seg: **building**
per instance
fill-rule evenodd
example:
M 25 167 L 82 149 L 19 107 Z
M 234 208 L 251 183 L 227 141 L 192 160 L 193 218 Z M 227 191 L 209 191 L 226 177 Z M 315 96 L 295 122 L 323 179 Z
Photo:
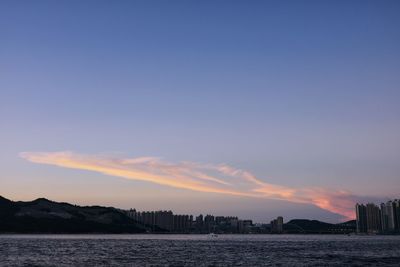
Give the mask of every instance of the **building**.
M 396 203 L 391 201 L 386 202 L 388 203 L 382 203 L 381 206 L 381 228 L 383 232 L 392 232 L 396 230 L 396 225 L 397 221 L 396 214 Z
M 195 222 L 195 226 L 196 230 L 201 232 L 202 230 L 203 232 L 203 225 L 204 223 L 203 216 L 201 213 L 200 215 L 196 217 Z
M 358 204 L 357 202 L 356 207 L 356 223 L 357 233 L 367 233 L 367 223 L 366 210 L 366 206 L 362 204 Z
M 253 221 L 251 220 L 243 220 L 244 233 L 248 233 L 252 231 L 251 230 L 253 226 Z
M 394 207 L 395 223 L 395 228 L 399 233 L 400 231 L 400 199 L 396 199 L 392 202 L 394 203 Z
M 190 227 L 189 215 L 173 215 L 173 231 L 179 233 L 184 233 L 189 231 Z
M 174 216 L 172 212 L 173 211 L 156 211 L 155 214 L 154 224 L 159 227 L 159 228 L 164 229 L 170 232 L 174 230 Z
M 356 209 L 356 217 L 357 233 L 396 233 L 400 232 L 400 199 L 396 199 L 385 202 L 387 203 L 382 203 L 378 206 L 372 203 L 369 203 L 365 205 L 357 203 L 355 207 Z
M 381 230 L 381 212 L 378 206 L 372 203 L 368 203 L 366 206 L 367 227 L 367 232 L 370 233 L 379 233 Z
M 214 232 L 215 226 L 215 219 L 213 215 L 206 215 L 204 218 L 204 227 L 206 231 L 210 233 L 210 232 Z
M 170 211 L 143 211 L 141 212 L 134 209 L 120 211 L 124 212 L 129 217 L 137 222 L 142 224 L 146 227 L 148 231 L 155 232 L 189 233 L 249 233 L 253 225 L 251 220 L 239 220 L 238 217 L 228 216 L 216 216 L 207 214 L 204 218 L 202 214 L 194 218 L 193 215 L 177 215 Z
M 131 218 L 138 222 L 150 227 L 153 231 L 158 227 L 162 230 L 171 231 L 175 230 L 174 229 L 174 216 L 172 212 L 173 211 L 148 211 L 138 212 L 134 209 L 132 209 L 125 212 Z
M 238 220 L 238 233 L 243 233 L 241 234 L 250 233 L 252 225 L 253 225 L 252 220 Z
M 127 211 L 126 212 L 127 216 L 135 220 L 136 221 L 138 221 L 137 216 L 138 213 L 137 213 L 136 209 L 131 209 Z
M 283 218 L 284 217 L 280 216 L 278 217 L 277 218 L 277 219 L 272 220 L 271 223 L 271 233 L 283 233 Z

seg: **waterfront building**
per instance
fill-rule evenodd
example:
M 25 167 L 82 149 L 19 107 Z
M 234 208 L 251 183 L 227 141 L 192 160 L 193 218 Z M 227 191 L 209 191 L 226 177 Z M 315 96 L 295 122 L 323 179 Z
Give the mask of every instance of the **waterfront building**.
M 217 216 L 216 215 L 215 220 L 216 225 L 220 225 L 219 226 L 223 224 L 225 221 L 225 217 L 221 216 Z
M 230 227 L 230 231 L 233 233 L 236 233 L 238 230 L 238 221 L 239 221 L 237 217 L 233 217 L 235 218 L 229 218 L 228 221 Z
M 372 203 L 368 203 L 366 206 L 367 227 L 367 232 L 370 233 L 377 233 L 381 231 L 381 212 L 378 206 Z
M 366 210 L 366 206 L 362 204 L 358 204 L 357 202 L 356 207 L 356 225 L 357 233 L 366 233 L 367 231 L 367 223 Z
M 244 233 L 248 233 L 250 232 L 253 225 L 253 221 L 251 220 L 243 220 L 243 228 Z
M 174 215 L 173 218 L 173 225 L 174 223 L 173 231 L 176 232 L 181 233 L 189 231 L 190 225 L 189 219 L 189 215 Z
M 400 232 L 400 199 L 396 199 L 393 201 L 394 209 L 395 225 L 395 227 L 396 231 Z
M 196 217 L 195 223 L 195 227 L 198 231 L 202 231 L 203 229 L 203 216 L 201 213 L 200 215 Z
M 387 201 L 389 202 L 383 203 L 381 205 L 381 211 L 382 231 L 385 232 L 392 232 L 395 230 L 396 226 L 396 222 L 395 213 L 396 203 L 391 201 Z
M 239 220 L 238 217 L 230 216 L 215 216 L 208 213 L 205 217 L 201 214 L 194 219 L 193 215 L 177 215 L 170 211 L 146 211 L 140 212 L 135 209 L 128 210 L 120 210 L 126 213 L 129 217 L 140 223 L 141 223 L 150 228 L 150 230 L 160 232 L 164 231 L 176 233 L 213 233 L 211 232 L 220 233 L 248 233 L 252 230 L 253 224 L 252 220 Z M 283 218 L 278 216 L 277 221 L 277 232 L 282 232 Z
M 159 211 L 155 212 L 155 219 L 154 224 L 162 229 L 164 229 L 171 232 L 174 228 L 174 219 L 172 211 Z
M 126 212 L 127 216 L 137 221 L 138 221 L 137 217 L 137 213 L 136 209 L 131 209 L 127 211 Z
M 381 203 L 379 207 L 371 202 L 366 205 L 356 203 L 355 209 L 356 207 L 356 219 L 357 233 L 391 233 L 400 232 L 400 202 L 399 198 L 394 200 L 390 200 L 385 203 Z
M 274 233 L 282 233 L 283 231 L 283 218 L 282 216 L 278 216 L 280 217 L 276 217 L 278 218 L 271 221 L 271 232 Z
M 238 233 L 249 233 L 251 229 L 252 225 L 252 220 L 238 220 Z
M 213 215 L 206 215 L 204 218 L 204 222 L 205 230 L 209 232 L 213 232 L 215 227 L 215 219 Z

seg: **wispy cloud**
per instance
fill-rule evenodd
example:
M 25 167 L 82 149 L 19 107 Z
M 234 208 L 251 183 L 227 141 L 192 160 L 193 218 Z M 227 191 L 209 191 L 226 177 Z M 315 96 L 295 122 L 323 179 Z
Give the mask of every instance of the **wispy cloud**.
M 92 171 L 112 176 L 135 180 L 140 180 L 173 187 L 203 192 L 226 194 L 251 197 L 275 199 L 301 203 L 312 204 L 326 210 L 339 214 L 347 218 L 354 218 L 353 208 L 357 197 L 346 191 L 334 191 L 321 188 L 294 188 L 272 184 L 259 179 L 250 172 L 232 167 L 226 164 L 204 164 L 193 162 L 170 163 L 154 157 L 122 158 L 94 155 L 84 155 L 65 151 L 63 152 L 20 152 L 21 157 L 34 163 L 47 164 L 68 168 Z

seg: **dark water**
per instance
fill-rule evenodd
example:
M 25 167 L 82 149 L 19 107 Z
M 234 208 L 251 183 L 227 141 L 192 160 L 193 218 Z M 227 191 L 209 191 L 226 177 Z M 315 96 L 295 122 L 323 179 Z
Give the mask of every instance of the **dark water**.
M 223 235 L 216 238 L 202 235 L 0 235 L 0 266 L 271 266 L 400 266 L 400 236 L 339 236 L 317 235 Z

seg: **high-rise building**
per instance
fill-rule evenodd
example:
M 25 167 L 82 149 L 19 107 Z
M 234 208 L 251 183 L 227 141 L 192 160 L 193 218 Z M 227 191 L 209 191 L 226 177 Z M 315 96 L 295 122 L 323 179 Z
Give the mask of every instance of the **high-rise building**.
M 368 203 L 366 206 L 367 229 L 367 232 L 370 233 L 377 233 L 381 231 L 381 212 L 378 206 L 372 203 Z
M 282 233 L 283 231 L 283 218 L 284 217 L 281 216 L 277 217 L 277 229 L 279 233 Z
M 232 233 L 236 233 L 238 230 L 238 225 L 239 221 L 237 217 L 230 217 L 228 220 L 230 226 L 230 230 Z
M 283 231 L 283 218 L 282 216 L 278 216 L 280 217 L 276 217 L 278 218 L 271 221 L 271 232 L 274 233 L 282 233 Z
M 357 202 L 356 207 L 356 221 L 357 233 L 366 233 L 367 231 L 367 221 L 366 210 L 366 206 L 362 204 L 358 204 Z
M 396 203 L 391 201 L 387 201 L 389 202 L 383 203 L 381 205 L 381 211 L 382 231 L 385 232 L 393 232 L 396 228 L 396 221 L 397 221 L 395 208 L 396 210 Z
M 382 203 L 378 206 L 372 203 L 368 203 L 367 205 L 359 204 L 357 203 L 355 207 L 356 209 L 356 216 L 357 220 L 356 224 L 358 233 L 391 233 L 400 232 L 400 199 L 396 199 L 385 202 L 387 203 Z
M 159 211 L 155 212 L 155 217 L 154 224 L 162 229 L 169 231 L 172 231 L 174 228 L 174 220 L 172 211 Z
M 218 216 L 208 215 L 204 216 L 201 214 L 194 219 L 193 215 L 174 215 L 172 211 L 144 211 L 140 212 L 135 209 L 128 210 L 120 210 L 131 218 L 147 227 L 148 230 L 156 232 L 192 233 L 209 233 L 213 232 L 228 233 L 249 233 L 252 226 L 252 220 L 239 220 L 238 217 L 227 216 Z
M 250 232 L 251 228 L 253 225 L 253 224 L 252 220 L 243 220 L 243 222 L 244 232 L 246 233 Z
M 208 232 L 213 232 L 214 230 L 215 223 L 215 219 L 213 215 L 206 215 L 204 218 L 204 222 L 205 230 Z
M 137 214 L 138 216 L 138 214 L 136 210 L 137 209 L 131 209 L 126 211 L 127 216 L 137 221 L 138 221 Z
M 180 232 L 180 233 L 188 231 L 190 226 L 189 221 L 189 215 L 173 215 L 173 225 L 174 223 L 173 230 L 175 232 Z
M 394 209 L 395 225 L 395 230 L 399 232 L 400 232 L 400 199 L 396 199 L 393 201 Z
M 195 226 L 198 231 L 202 231 L 203 229 L 203 223 L 204 223 L 203 219 L 203 215 L 201 213 L 200 215 L 196 217 L 195 224 Z

